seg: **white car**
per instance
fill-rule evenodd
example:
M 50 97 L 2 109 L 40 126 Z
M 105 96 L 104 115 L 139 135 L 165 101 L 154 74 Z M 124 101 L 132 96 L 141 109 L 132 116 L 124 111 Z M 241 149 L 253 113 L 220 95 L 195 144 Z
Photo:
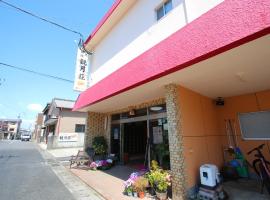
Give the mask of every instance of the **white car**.
M 29 141 L 31 139 L 31 135 L 29 134 L 22 134 L 21 137 L 21 141 Z

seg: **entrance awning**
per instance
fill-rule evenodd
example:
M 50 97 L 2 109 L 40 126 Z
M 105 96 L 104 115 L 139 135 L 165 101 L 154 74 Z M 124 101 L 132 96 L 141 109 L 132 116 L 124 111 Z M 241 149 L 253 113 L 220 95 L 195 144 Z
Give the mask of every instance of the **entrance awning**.
M 81 93 L 76 102 L 73 110 L 86 111 L 94 111 L 105 112 L 120 105 L 124 107 L 128 102 L 130 106 L 134 103 L 163 96 L 161 86 L 158 92 L 152 92 L 156 90 L 150 84 L 165 77 L 183 70 L 183 69 L 207 60 L 222 53 L 261 37 L 270 33 L 270 13 L 266 11 L 270 10 L 270 2 L 266 0 L 262 0 L 261 3 L 250 0 L 239 3 L 232 1 L 225 1 L 172 35 L 116 71 L 82 93 Z M 170 82 L 175 81 L 169 79 L 161 84 L 163 85 Z M 258 67 L 258 61 L 252 68 Z M 205 70 L 197 68 L 201 73 Z M 257 56 L 258 51 L 251 56 Z M 139 90 L 145 86 L 145 90 Z M 108 100 L 113 98 L 114 102 Z M 191 74 L 192 79 L 196 78 Z M 229 60 L 224 60 L 230 64 Z M 220 80 L 216 78 L 218 84 Z M 138 91 L 144 94 L 137 93 Z

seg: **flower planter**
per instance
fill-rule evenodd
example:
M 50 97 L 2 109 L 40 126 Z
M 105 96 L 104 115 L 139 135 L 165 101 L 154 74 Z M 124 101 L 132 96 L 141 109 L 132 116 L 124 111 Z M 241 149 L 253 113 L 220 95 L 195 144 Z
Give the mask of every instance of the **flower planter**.
M 167 198 L 167 191 L 165 192 L 160 192 L 156 191 L 156 195 L 159 200 L 166 200 Z
M 132 196 L 132 192 L 127 192 L 128 197 L 129 196 Z
M 143 192 L 139 192 L 139 198 L 141 198 L 141 199 L 145 197 L 145 193 Z
M 138 193 L 136 191 L 135 193 L 134 191 L 133 196 L 137 198 L 138 197 Z
M 150 187 L 147 189 L 149 194 L 152 196 L 156 195 L 155 194 L 155 191 L 153 187 Z
M 109 165 L 105 165 L 107 166 L 101 166 L 101 170 L 107 170 L 111 168 L 111 166 Z
M 107 166 L 102 166 L 100 169 L 104 171 L 105 170 L 107 170 L 111 168 Z

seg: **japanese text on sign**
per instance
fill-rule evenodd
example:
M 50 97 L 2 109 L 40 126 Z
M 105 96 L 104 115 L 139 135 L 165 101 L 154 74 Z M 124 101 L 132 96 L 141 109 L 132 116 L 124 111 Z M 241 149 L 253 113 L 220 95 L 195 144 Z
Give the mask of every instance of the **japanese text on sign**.
M 78 50 L 77 55 L 76 68 L 74 84 L 74 90 L 79 91 L 83 91 L 87 89 L 88 83 L 87 85 L 88 79 L 87 81 L 88 69 L 88 57 L 87 53 L 84 52 L 79 49 Z

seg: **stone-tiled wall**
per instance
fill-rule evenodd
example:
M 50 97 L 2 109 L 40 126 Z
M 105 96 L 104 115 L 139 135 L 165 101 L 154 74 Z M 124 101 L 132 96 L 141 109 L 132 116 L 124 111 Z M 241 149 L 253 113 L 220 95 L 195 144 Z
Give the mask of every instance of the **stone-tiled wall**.
M 112 111 L 114 112 L 111 112 L 107 113 L 111 115 L 112 114 L 122 113 L 130 111 L 132 109 L 139 109 L 148 107 L 156 105 L 164 104 L 165 103 L 165 99 L 164 98 L 160 98 L 158 99 L 157 99 L 150 101 L 135 105 L 132 105 L 126 108 L 125 108 L 118 110 Z
M 173 200 L 181 200 L 185 198 L 186 186 L 186 177 L 185 164 L 183 152 L 183 133 L 181 122 L 181 117 L 179 97 L 179 88 L 176 84 L 171 84 L 166 86 L 166 99 L 167 113 L 168 127 L 169 143 L 170 159 L 172 178 L 172 184 Z
M 90 146 L 92 146 L 92 142 L 94 137 L 99 136 L 106 136 L 106 132 L 105 128 L 109 128 L 107 127 L 105 127 L 105 122 L 106 114 L 92 112 L 88 112 L 87 123 L 87 125 L 85 137 L 85 142 L 84 147 L 85 149 Z M 108 141 L 108 138 L 107 139 Z

